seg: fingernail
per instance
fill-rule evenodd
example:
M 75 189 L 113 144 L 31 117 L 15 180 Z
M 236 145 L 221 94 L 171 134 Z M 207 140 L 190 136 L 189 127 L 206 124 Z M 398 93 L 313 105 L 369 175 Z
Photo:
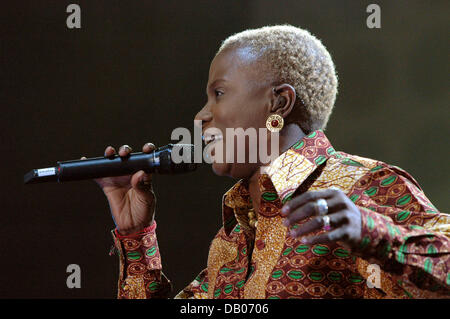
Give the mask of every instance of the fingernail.
M 288 206 L 284 206 L 281 211 L 282 214 L 285 215 L 289 212 L 289 207 Z
M 294 230 L 291 230 L 289 233 L 290 236 L 292 237 L 296 237 L 296 235 Z
M 290 224 L 288 219 L 284 219 L 283 224 L 283 225 L 287 227 L 288 225 L 289 227 L 289 223 Z

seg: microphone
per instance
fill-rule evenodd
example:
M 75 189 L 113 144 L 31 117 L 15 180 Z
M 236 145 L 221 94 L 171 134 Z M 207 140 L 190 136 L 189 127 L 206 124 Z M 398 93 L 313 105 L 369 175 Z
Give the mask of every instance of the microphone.
M 170 174 L 179 174 L 193 171 L 197 168 L 197 164 L 193 162 L 194 156 L 194 145 L 190 144 L 170 144 L 161 147 L 150 153 L 139 152 L 130 154 L 125 158 L 121 158 L 118 154 L 111 157 L 102 157 L 90 158 L 82 160 L 76 160 L 57 162 L 57 166 L 32 170 L 24 175 L 24 184 L 31 184 L 45 182 L 60 182 L 73 181 L 116 176 L 129 175 L 141 170 L 147 173 Z M 174 163 L 172 152 L 177 151 L 179 158 L 188 159 L 188 162 Z

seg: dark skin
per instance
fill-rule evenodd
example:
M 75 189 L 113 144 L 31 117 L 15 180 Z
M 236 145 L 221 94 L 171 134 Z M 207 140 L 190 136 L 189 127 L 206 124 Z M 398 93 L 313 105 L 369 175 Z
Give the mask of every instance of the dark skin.
M 225 128 L 265 128 L 267 118 L 272 114 L 277 114 L 286 119 L 292 111 L 296 98 L 295 89 L 287 83 L 275 84 L 269 79 L 261 80 L 267 78 L 267 67 L 245 49 L 234 48 L 223 51 L 214 58 L 210 67 L 207 88 L 208 101 L 194 118 L 201 121 L 203 131 L 213 126 L 225 132 Z M 285 217 L 285 226 L 290 226 L 312 216 L 312 219 L 289 233 L 294 237 L 306 236 L 301 239 L 306 243 L 312 244 L 338 241 L 350 248 L 361 240 L 361 218 L 359 210 L 354 204 L 342 191 L 335 189 L 328 189 L 321 191 L 309 191 L 294 198 L 283 206 L 281 214 Z M 96 180 L 104 192 L 109 202 L 112 214 L 119 232 L 124 235 L 136 232 L 151 224 L 154 218 L 156 200 L 151 185 L 151 175 L 140 171 L 130 176 L 102 178 Z M 259 161 L 255 163 L 213 163 L 212 168 L 217 175 L 248 179 L 249 189 L 255 211 L 258 211 L 261 195 L 258 183 L 261 168 L 264 164 Z M 288 148 L 305 135 L 297 124 L 286 124 L 279 134 L 279 154 L 285 152 Z M 318 236 L 308 237 L 309 234 L 323 227 L 323 218 L 316 215 L 314 203 L 318 198 L 323 198 L 327 201 L 332 230 Z M 119 156 L 126 157 L 132 152 L 131 147 L 124 145 L 119 148 Z M 151 142 L 143 146 L 142 151 L 148 153 L 156 148 Z M 109 145 L 105 151 L 105 156 L 112 156 L 117 152 Z M 268 134 L 268 146 L 273 135 Z M 223 136 L 223 145 L 226 145 L 226 136 Z

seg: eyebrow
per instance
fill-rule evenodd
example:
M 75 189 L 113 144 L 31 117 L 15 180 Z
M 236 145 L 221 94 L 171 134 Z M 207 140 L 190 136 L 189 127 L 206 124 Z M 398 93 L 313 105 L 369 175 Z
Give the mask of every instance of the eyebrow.
M 218 79 L 214 81 L 211 84 L 207 85 L 206 92 L 207 94 L 211 88 L 215 86 L 219 83 L 222 82 L 226 82 L 226 80 L 224 79 Z

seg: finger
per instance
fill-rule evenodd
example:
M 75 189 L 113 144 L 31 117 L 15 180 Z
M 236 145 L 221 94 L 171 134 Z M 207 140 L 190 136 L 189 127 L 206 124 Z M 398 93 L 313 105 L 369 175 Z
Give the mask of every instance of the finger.
M 316 217 L 305 223 L 305 224 L 301 225 L 296 229 L 292 229 L 289 234 L 291 237 L 295 238 L 300 237 L 317 230 L 321 228 L 323 226 L 323 222 L 322 217 Z
M 298 208 L 290 213 L 283 222 L 283 224 L 287 227 L 291 225 L 301 221 L 307 218 L 316 214 L 316 210 L 315 203 L 313 202 L 309 202 L 299 208 Z
M 326 200 L 327 202 L 328 210 L 328 214 L 335 213 L 348 208 L 347 206 L 347 202 L 345 200 L 344 196 L 338 196 L 340 195 L 329 198 L 331 199 Z
M 152 143 L 147 143 L 143 145 L 142 150 L 145 153 L 149 153 L 156 149 L 156 146 Z
M 290 201 L 285 204 L 282 209 L 282 214 L 286 215 L 291 211 L 296 208 L 301 206 L 309 202 L 315 201 L 321 198 L 327 199 L 332 197 L 337 194 L 338 191 L 335 189 L 324 189 L 326 190 L 313 191 L 309 191 L 302 194 L 296 197 L 295 197 Z
M 323 227 L 323 218 L 324 217 L 320 216 L 315 218 L 302 225 L 297 229 L 291 231 L 291 237 L 300 237 L 317 230 Z M 326 215 L 330 217 L 330 227 L 337 227 L 344 224 L 348 224 L 349 221 L 347 212 L 343 211 L 344 212 L 340 212 L 328 215 Z
M 132 151 L 132 148 L 128 145 L 122 145 L 119 149 L 119 156 L 123 157 L 127 157 Z
M 110 157 L 115 155 L 116 153 L 116 151 L 114 147 L 110 146 L 106 147 L 104 154 L 105 157 Z
M 301 242 L 307 244 L 312 244 L 310 245 L 316 244 L 334 242 L 341 240 L 345 238 L 347 233 L 347 229 L 345 227 L 341 227 L 332 231 L 323 233 L 319 235 L 315 236 L 306 237 L 302 238 Z
M 152 192 L 152 183 L 151 185 L 152 178 L 151 174 L 147 174 L 142 170 L 140 170 L 132 176 L 131 181 L 130 180 L 131 185 L 138 193 L 148 195 L 151 190 Z
M 289 213 L 284 222 L 284 225 L 287 226 L 301 221 L 309 217 L 314 215 L 318 215 L 317 212 L 316 202 L 307 202 L 302 206 L 296 209 Z M 326 200 L 328 208 L 327 214 L 335 213 L 347 208 L 347 203 L 338 196 L 337 197 L 333 197 L 327 200 Z

